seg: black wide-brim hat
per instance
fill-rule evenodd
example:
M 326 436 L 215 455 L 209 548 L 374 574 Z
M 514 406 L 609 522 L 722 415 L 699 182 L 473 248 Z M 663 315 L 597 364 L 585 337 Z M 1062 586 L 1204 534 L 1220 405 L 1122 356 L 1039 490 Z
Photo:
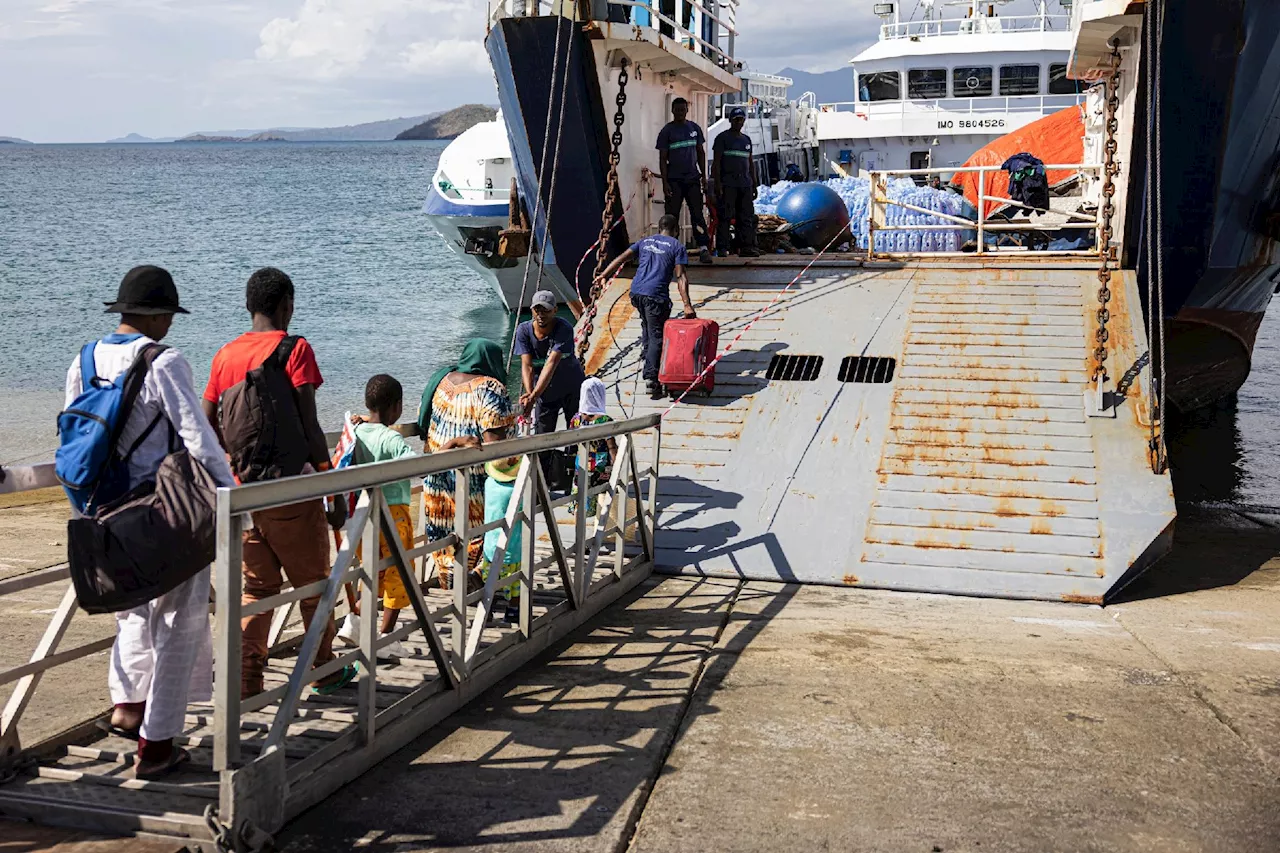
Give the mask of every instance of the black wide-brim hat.
M 171 275 L 167 270 L 156 266 L 146 265 L 133 268 L 122 279 L 115 302 L 106 302 L 106 313 L 134 314 L 138 315 L 189 314 L 188 310 L 180 306 L 178 291 Z

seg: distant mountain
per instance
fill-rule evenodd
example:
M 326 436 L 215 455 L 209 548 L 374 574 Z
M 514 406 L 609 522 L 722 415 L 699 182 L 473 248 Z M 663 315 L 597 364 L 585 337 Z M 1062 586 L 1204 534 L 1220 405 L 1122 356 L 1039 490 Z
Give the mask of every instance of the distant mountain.
M 271 140 L 301 142 L 359 141 L 390 141 L 403 131 L 441 114 L 433 113 L 411 117 L 405 117 L 331 128 L 305 128 L 291 127 L 281 128 L 201 131 L 182 138 L 189 142 L 193 136 L 222 139 L 253 139 L 270 135 Z
M 776 73 L 779 75 L 793 79 L 794 83 L 790 90 L 790 98 L 797 98 L 806 91 L 813 91 L 819 103 L 845 102 L 854 100 L 854 74 L 851 66 L 821 73 L 812 73 L 787 67 Z
M 497 110 L 489 106 L 477 104 L 467 104 L 436 115 L 423 122 L 405 130 L 396 136 L 396 140 L 419 140 L 452 139 L 479 123 L 492 121 L 496 118 Z
M 11 137 L 0 136 L 0 144 L 32 144 L 28 140 Z
M 292 141 L 277 132 L 271 131 L 262 132 L 243 137 L 200 134 L 193 134 L 174 141 L 179 142 L 198 142 L 202 143 L 215 142 L 285 142 Z
M 135 133 L 130 133 L 124 137 L 107 140 L 107 144 L 144 143 L 164 143 L 176 141 L 176 137 L 151 138 Z

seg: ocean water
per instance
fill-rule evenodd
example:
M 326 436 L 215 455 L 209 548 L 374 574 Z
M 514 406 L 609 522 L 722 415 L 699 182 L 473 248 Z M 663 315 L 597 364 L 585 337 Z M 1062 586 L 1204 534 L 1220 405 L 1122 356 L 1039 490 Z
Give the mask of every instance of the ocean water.
M 112 330 L 115 316 L 103 314 L 103 302 L 113 299 L 122 274 L 135 264 L 155 263 L 172 271 L 190 315 L 178 317 L 166 341 L 186 353 L 202 391 L 214 351 L 248 326 L 243 287 L 251 271 L 269 264 L 289 272 L 298 291 L 292 330 L 311 341 L 326 381 L 317 396 L 323 425 L 336 429 L 344 409 L 361 410 L 364 384 L 373 373 L 389 372 L 404 384 L 410 414 L 430 372 L 455 358 L 465 340 L 478 335 L 506 341 L 510 328 L 507 311 L 485 283 L 462 264 L 421 215 L 422 202 L 444 142 L 314 144 L 309 143 L 0 146 L 0 451 L 0 463 L 47 458 L 56 446 L 55 418 L 61 407 L 65 371 L 83 343 Z
M 56 445 L 55 416 L 61 410 L 65 370 L 82 344 L 112 329 L 114 319 L 101 311 L 126 270 L 139 263 L 158 263 L 173 272 L 191 315 L 178 318 L 167 342 L 184 350 L 202 387 L 214 351 L 249 325 L 243 305 L 245 279 L 258 266 L 276 265 L 292 275 L 299 293 L 292 331 L 305 335 L 315 348 L 326 382 L 317 396 L 324 426 L 336 429 L 344 410 L 361 408 L 364 382 L 374 373 L 388 372 L 403 381 L 410 413 L 430 372 L 455 358 L 465 340 L 481 334 L 507 344 L 511 320 L 500 302 L 428 226 L 419 209 L 444 142 L 395 143 L 196 144 L 0 146 L 0 464 L 49 458 Z M 1272 309 L 1262 326 L 1250 379 L 1234 402 L 1172 421 L 1169 438 L 1177 495 L 1183 501 L 1232 501 L 1280 507 L 1280 309 Z

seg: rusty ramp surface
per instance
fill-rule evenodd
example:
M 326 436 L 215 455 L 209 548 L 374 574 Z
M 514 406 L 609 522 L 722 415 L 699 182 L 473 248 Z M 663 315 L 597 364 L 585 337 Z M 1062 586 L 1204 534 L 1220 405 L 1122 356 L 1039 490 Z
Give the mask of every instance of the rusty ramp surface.
M 851 261 L 818 261 L 782 298 L 777 296 L 804 266 L 793 259 L 769 258 L 754 263 L 691 268 L 692 296 L 699 316 L 719 321 L 721 349 L 742 335 L 718 367 L 713 394 L 686 398 L 663 419 L 660 572 L 1098 603 L 1166 550 L 1175 513 L 1169 476 L 1153 474 L 1147 462 L 1145 336 L 1133 277 L 1117 275 L 1112 287 L 1109 367 L 1113 382 L 1127 370 L 1132 381 L 1113 417 L 1091 417 L 1085 408 L 1097 284 L 1095 266 L 1063 261 L 926 262 L 873 266 Z M 611 388 L 611 413 L 628 416 L 666 410 L 671 401 L 650 401 L 640 378 L 639 319 L 629 305 L 625 281 L 606 292 L 589 363 Z

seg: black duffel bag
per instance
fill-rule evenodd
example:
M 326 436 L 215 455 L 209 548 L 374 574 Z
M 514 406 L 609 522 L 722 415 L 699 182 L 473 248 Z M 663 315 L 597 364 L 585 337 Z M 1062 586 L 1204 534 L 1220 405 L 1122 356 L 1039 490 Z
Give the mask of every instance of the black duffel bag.
M 183 448 L 166 456 L 152 481 L 144 482 L 91 516 L 72 518 L 68 523 L 68 554 L 70 571 L 80 607 L 92 614 L 116 612 L 139 606 L 169 592 L 211 564 L 215 556 L 216 482 L 206 469 Z

